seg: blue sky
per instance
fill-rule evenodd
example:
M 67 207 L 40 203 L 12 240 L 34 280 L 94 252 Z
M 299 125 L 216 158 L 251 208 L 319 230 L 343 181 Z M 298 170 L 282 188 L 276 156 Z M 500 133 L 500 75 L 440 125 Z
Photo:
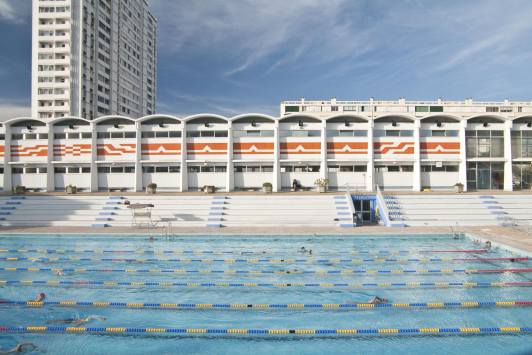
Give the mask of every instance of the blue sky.
M 532 4 L 529 0 L 483 1 L 359 0 L 247 0 L 231 1 L 149 0 L 150 8 L 158 20 L 158 113 L 174 114 L 181 117 L 201 113 L 214 113 L 229 117 L 244 113 L 256 112 L 278 116 L 280 101 L 297 100 L 304 96 L 309 100 L 325 100 L 335 97 L 340 100 L 394 100 L 404 96 L 407 100 L 435 100 L 442 95 L 444 100 L 463 100 L 471 97 L 476 101 L 532 101 Z M 0 0 L 0 119 L 29 115 L 31 64 L 31 0 Z

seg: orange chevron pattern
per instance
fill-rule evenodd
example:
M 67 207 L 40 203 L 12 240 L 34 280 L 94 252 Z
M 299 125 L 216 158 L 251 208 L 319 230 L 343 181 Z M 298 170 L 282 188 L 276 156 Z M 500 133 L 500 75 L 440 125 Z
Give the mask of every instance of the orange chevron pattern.
M 237 155 L 242 154 L 240 155 L 259 154 L 274 154 L 274 142 L 252 143 L 245 143 L 233 143 L 233 153 Z
M 460 154 L 460 142 L 447 142 L 443 143 L 439 142 L 420 142 L 420 154 Z
M 53 148 L 54 156 L 65 156 L 70 155 L 75 156 L 79 156 L 87 154 L 91 154 L 91 144 L 73 144 L 72 146 L 62 145 L 54 145 Z
M 415 150 L 414 145 L 416 144 L 413 142 L 404 142 L 400 143 L 396 142 L 374 142 L 374 155 L 393 154 L 414 154 Z
M 227 154 L 227 143 L 187 143 L 187 155 L 220 155 Z
M 367 154 L 368 150 L 368 142 L 327 142 L 327 153 L 330 154 Z
M 321 150 L 321 142 L 284 142 L 280 142 L 280 153 L 289 155 L 292 154 L 320 154 Z
M 121 156 L 127 154 L 134 154 L 135 152 L 136 144 L 132 143 L 133 144 L 123 144 L 118 143 L 114 144 L 97 144 L 97 154 L 100 156 Z
M 5 155 L 5 147 L 4 145 L 0 145 L 0 157 L 4 157 Z
M 149 156 L 164 155 L 181 155 L 181 143 L 148 143 L 141 145 L 141 154 Z
M 38 156 L 42 156 L 46 157 L 48 153 L 48 146 L 46 145 L 38 145 L 31 147 L 25 147 L 21 145 L 11 145 L 11 156 L 14 157 L 23 157 Z

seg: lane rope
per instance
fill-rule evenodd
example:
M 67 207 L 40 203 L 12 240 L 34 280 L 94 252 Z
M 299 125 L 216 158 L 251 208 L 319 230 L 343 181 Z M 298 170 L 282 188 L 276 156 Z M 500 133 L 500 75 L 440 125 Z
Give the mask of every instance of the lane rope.
M 332 283 L 328 284 L 314 283 L 165 283 L 143 282 L 115 282 L 93 281 L 44 281 L 22 280 L 0 280 L 0 284 L 5 284 L 9 285 L 18 284 L 28 284 L 35 285 L 50 284 L 73 285 L 81 286 L 82 285 L 100 285 L 123 286 L 177 286 L 194 287 L 198 286 L 203 287 L 375 287 L 398 286 L 419 286 L 423 287 L 434 286 L 532 286 L 532 282 L 481 282 L 477 283 L 457 282 L 435 282 L 413 283 Z
M 364 303 L 354 304 L 204 304 L 182 303 L 151 303 L 97 302 L 84 302 L 50 301 L 37 302 L 25 301 L 0 301 L 0 304 L 9 305 L 38 306 L 36 307 L 47 306 L 93 306 L 116 307 L 151 308 L 155 307 L 166 308 L 276 308 L 325 308 L 329 309 L 338 308 L 366 308 L 423 307 L 431 308 L 454 307 L 479 307 L 502 306 L 532 306 L 532 301 L 508 301 L 486 302 L 455 302 L 393 303 L 371 304 Z
M 126 250 L 122 251 L 116 250 L 75 250 L 35 249 L 31 250 L 17 249 L 0 249 L 0 252 L 38 253 L 127 253 L 150 254 L 165 254 L 169 253 L 178 254 L 256 254 L 281 254 L 300 253 L 302 252 L 264 251 L 166 251 L 142 251 Z M 432 251 L 321 251 L 313 252 L 313 254 L 380 254 L 403 253 L 484 253 L 489 251 L 485 249 L 479 250 L 454 250 Z
M 104 332 L 123 333 L 127 332 L 140 333 L 150 332 L 151 333 L 177 333 L 216 334 L 371 334 L 394 333 L 420 334 L 433 333 L 475 333 L 498 332 L 532 332 L 532 327 L 490 327 L 486 328 L 482 327 L 464 328 L 421 328 L 399 329 L 331 329 L 300 330 L 296 329 L 285 330 L 281 329 L 273 330 L 249 329 L 197 329 L 175 328 L 128 328 L 118 327 L 114 328 L 96 327 L 48 327 L 36 326 L 22 327 L 0 326 L 0 331 L 41 331 L 64 332 Z
M 418 273 L 489 273 L 512 272 L 516 273 L 523 272 L 532 272 L 532 269 L 460 269 L 438 270 L 324 270 L 298 271 L 300 270 L 291 271 L 283 270 L 275 271 L 253 270 L 177 270 L 171 269 L 153 270 L 131 269 L 84 269 L 62 268 L 0 268 L 0 271 L 18 271 L 57 272 L 57 271 L 66 272 L 98 272 L 129 273 L 189 273 L 230 274 L 365 274 L 378 273 L 395 274 Z
M 0 261 L 21 261 L 25 260 L 30 261 L 41 261 L 45 262 L 50 261 L 110 261 L 114 262 L 118 261 L 131 262 L 156 262 L 160 261 L 171 262 L 224 262 L 228 263 L 251 262 L 258 263 L 262 262 L 277 263 L 319 263 L 342 262 L 431 262 L 454 261 L 505 261 L 512 260 L 516 261 L 521 260 L 529 260 L 529 257 L 509 258 L 486 258 L 482 259 L 478 258 L 450 259 L 369 259 L 365 260 L 347 259 L 344 260 L 340 259 L 120 259 L 84 258 L 13 258 L 5 257 L 0 259 Z

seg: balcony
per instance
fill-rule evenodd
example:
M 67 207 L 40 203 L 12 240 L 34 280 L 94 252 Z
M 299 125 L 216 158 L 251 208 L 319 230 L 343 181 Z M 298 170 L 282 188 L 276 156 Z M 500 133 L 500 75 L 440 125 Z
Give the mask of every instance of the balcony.
M 70 69 L 66 68 L 63 70 L 57 70 L 53 72 L 56 77 L 70 77 L 71 72 Z
M 66 103 L 65 104 L 65 105 L 56 106 L 52 107 L 54 108 L 54 112 L 69 112 L 70 110 L 70 105 Z
M 59 65 L 71 66 L 70 65 L 70 58 L 66 57 L 65 59 L 54 59 L 52 64 Z
M 63 48 L 61 45 L 59 46 L 56 45 L 53 49 L 54 49 L 54 53 L 58 53 L 56 54 L 63 53 L 70 53 L 70 45 L 66 44 L 65 45 Z

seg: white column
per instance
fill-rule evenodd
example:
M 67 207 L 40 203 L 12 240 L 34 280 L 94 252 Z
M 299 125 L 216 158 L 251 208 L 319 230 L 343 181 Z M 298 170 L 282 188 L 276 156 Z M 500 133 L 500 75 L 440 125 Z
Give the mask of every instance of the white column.
M 366 191 L 370 192 L 374 191 L 374 145 L 373 138 L 374 120 L 370 118 L 368 122 L 367 145 L 368 143 L 367 160 Z
M 54 148 L 53 144 L 54 140 L 54 127 L 51 123 L 47 123 L 48 133 L 48 138 L 47 142 L 48 147 L 47 158 L 47 167 L 46 188 L 46 192 L 55 192 L 55 174 L 54 165 L 51 163 L 54 159 Z
M 466 139 L 466 132 L 467 122 L 468 121 L 464 120 L 459 123 L 461 123 L 460 134 L 459 139 L 460 137 L 460 152 L 459 175 L 459 182 L 464 185 L 464 191 L 467 191 L 467 157 L 466 150 L 467 152 Z
M 230 192 L 230 191 L 234 190 L 234 170 L 233 165 L 234 167 L 233 160 L 233 136 L 232 121 L 229 121 L 228 124 L 227 157 L 226 188 L 226 192 Z
M 12 179 L 11 166 L 8 164 L 11 160 L 11 125 L 7 124 L 5 125 L 4 158 L 4 177 L 3 192 L 12 192 Z
M 96 161 L 98 156 L 97 153 L 97 123 L 91 122 L 92 133 L 91 158 L 91 181 L 90 192 L 98 192 L 99 188 L 98 181 L 98 176 L 97 165 Z
M 273 175 L 272 190 L 277 192 L 282 190 L 281 182 L 280 163 L 280 153 L 279 130 L 279 121 L 277 120 L 275 121 L 274 140 L 274 154 Z
M 141 122 L 135 122 L 136 128 L 136 140 L 135 163 L 135 173 L 134 192 L 142 192 L 143 190 L 142 166 L 141 162 L 142 154 L 142 141 Z
M 186 121 L 181 121 L 181 151 L 180 162 L 181 160 L 180 169 L 180 191 L 183 192 L 188 191 L 188 176 L 187 171 L 188 171 L 186 159 L 187 157 L 187 152 L 186 139 L 187 141 L 186 132 Z
M 504 168 L 504 191 L 513 191 L 513 185 L 512 162 L 511 137 L 511 129 L 513 125 L 512 121 L 505 122 L 504 141 L 504 155 L 505 159 Z
M 414 155 L 413 178 L 413 191 L 421 191 L 421 172 L 420 149 L 420 120 L 415 120 L 414 137 Z
M 327 155 L 327 132 L 326 127 L 327 121 L 323 119 L 322 123 L 321 134 L 321 158 L 320 177 L 324 179 L 328 179 Z

